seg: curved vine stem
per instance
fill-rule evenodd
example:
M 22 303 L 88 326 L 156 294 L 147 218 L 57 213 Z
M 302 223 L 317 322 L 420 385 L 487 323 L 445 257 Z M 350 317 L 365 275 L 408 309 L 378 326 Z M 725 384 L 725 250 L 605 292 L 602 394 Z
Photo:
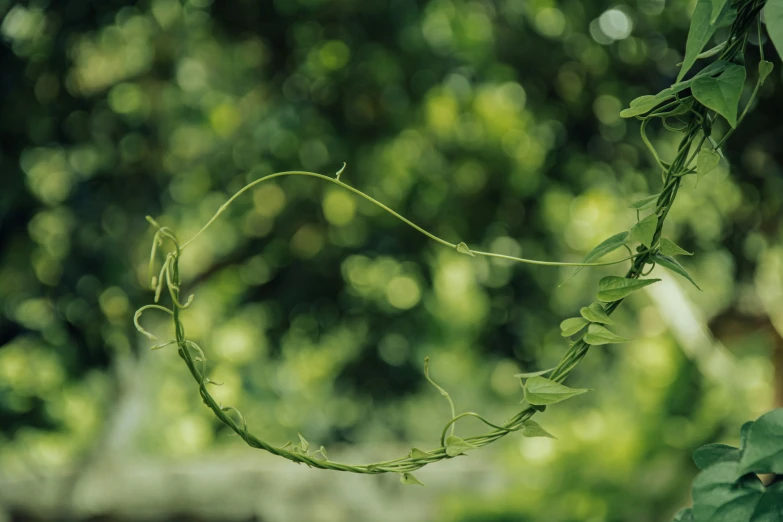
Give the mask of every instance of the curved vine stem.
M 625 278 L 636 279 L 649 272 L 644 270 L 648 264 L 654 267 L 654 259 L 664 223 L 678 193 L 683 175 L 693 172 L 689 165 L 709 137 L 702 124 L 714 120 L 715 114 L 689 96 L 685 98 L 678 98 L 640 118 L 642 139 L 651 152 L 657 165 L 662 169 L 663 184 L 653 212 L 658 216 L 656 228 L 649 248 L 639 248 L 636 254 L 629 250 L 629 256 L 617 261 L 589 263 L 576 263 L 539 261 L 489 252 L 472 251 L 463 243 L 455 244 L 445 240 L 417 225 L 369 195 L 339 180 L 342 168 L 335 177 L 304 171 L 288 171 L 268 175 L 246 185 L 225 202 L 212 217 L 191 239 L 180 245 L 173 231 L 148 217 L 148 221 L 156 228 L 150 258 L 150 285 L 158 302 L 164 284 L 171 299 L 171 309 L 154 303 L 143 306 L 134 315 L 134 324 L 141 333 L 155 341 L 155 336 L 143 329 L 139 322 L 142 312 L 152 309 L 163 311 L 172 316 L 175 332 L 175 340 L 152 347 L 157 349 L 174 344 L 196 382 L 201 397 L 217 418 L 232 430 L 250 446 L 311 467 L 364 474 L 401 473 L 405 482 L 407 474 L 431 463 L 456 456 L 453 452 L 449 454 L 446 435 L 450 429 L 453 435 L 457 422 L 468 417 L 476 418 L 493 429 L 486 433 L 459 439 L 469 447 L 478 448 L 489 444 L 525 426 L 525 422 L 544 406 L 526 406 L 503 424 L 494 424 L 475 412 L 457 413 L 449 394 L 429 377 L 428 361 L 425 361 L 425 377 L 449 401 L 451 417 L 445 425 L 440 436 L 440 446 L 428 451 L 414 450 L 407 456 L 366 465 L 356 465 L 334 462 L 327 459 L 323 448 L 311 454 L 304 438 L 299 446 L 286 445 L 279 447 L 264 441 L 250 432 L 244 416 L 233 406 L 219 404 L 209 392 L 206 384 L 216 384 L 207 377 L 206 356 L 200 347 L 186 337 L 180 314 L 192 303 L 193 295 L 184 304 L 180 297 L 179 261 L 183 251 L 215 222 L 237 198 L 260 183 L 285 176 L 306 176 L 332 183 L 372 203 L 436 242 L 468 255 L 492 257 L 524 263 L 548 266 L 607 266 L 630 260 L 631 266 L 626 273 Z M 663 161 L 646 134 L 647 125 L 654 119 L 664 119 L 674 114 L 684 123 L 683 129 L 671 127 L 684 133 L 672 163 Z M 731 62 L 744 50 L 750 28 L 755 25 L 764 0 L 745 0 L 739 6 L 739 11 L 720 59 Z M 551 380 L 561 384 L 585 356 L 590 348 L 584 335 L 571 344 L 559 363 L 547 377 Z M 172 244 L 172 250 L 167 253 L 158 275 L 153 275 L 156 256 L 165 239 Z M 615 311 L 623 299 L 606 304 L 605 311 L 608 316 Z M 740 118 L 748 112 L 752 99 Z M 236 414 L 239 424 L 231 415 Z M 758 91 L 758 83 L 753 95 Z

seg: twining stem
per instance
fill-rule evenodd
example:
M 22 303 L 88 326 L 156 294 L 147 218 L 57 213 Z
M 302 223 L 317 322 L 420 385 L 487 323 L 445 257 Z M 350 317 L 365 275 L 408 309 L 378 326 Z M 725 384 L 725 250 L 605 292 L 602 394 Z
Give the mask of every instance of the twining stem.
M 243 187 L 227 200 L 201 229 L 189 240 L 180 247 L 182 251 L 211 226 L 239 196 L 261 183 L 277 178 L 288 176 L 303 176 L 315 178 L 335 184 L 366 200 L 387 212 L 429 238 L 445 246 L 452 248 L 457 248 L 457 244 L 451 243 L 439 237 L 414 223 L 379 201 L 365 193 L 343 182 L 336 178 L 317 173 L 302 171 L 286 171 L 267 175 L 252 182 Z M 622 263 L 638 256 L 632 255 L 628 257 L 613 261 L 590 263 L 542 261 L 494 253 L 471 250 L 472 254 L 481 256 L 494 257 L 527 264 L 550 266 L 579 267 L 607 266 Z
M 198 385 L 199 392 L 204 402 L 220 420 L 251 446 L 311 467 L 367 474 L 411 472 L 424 466 L 450 457 L 446 451 L 446 433 L 454 428 L 457 420 L 473 416 L 494 429 L 487 433 L 463 438 L 472 446 L 481 447 L 523 427 L 526 420 L 546 407 L 527 406 L 503 424 L 495 424 L 472 412 L 457 414 L 450 396 L 430 378 L 426 367 L 425 376 L 449 401 L 452 417 L 443 428 L 439 447 L 423 453 L 366 465 L 354 465 L 339 463 L 316 457 L 303 451 L 291 451 L 265 442 L 249 432 L 241 413 L 231 406 L 221 406 L 208 391 L 207 384 L 212 383 L 206 375 L 206 363 L 203 351 L 194 343 L 186 338 L 183 324 L 180 317 L 181 311 L 189 306 L 192 296 L 183 305 L 180 299 L 179 259 L 183 250 L 206 230 L 240 195 L 262 182 L 284 176 L 307 176 L 322 179 L 348 190 L 374 204 L 438 243 L 453 248 L 460 247 L 425 230 L 373 198 L 339 180 L 321 174 L 299 171 L 272 174 L 252 182 L 233 195 L 195 235 L 181 246 L 173 232 L 148 218 L 156 229 L 151 256 L 150 267 L 151 274 L 157 249 L 167 238 L 173 245 L 173 250 L 167 254 L 158 277 L 151 278 L 157 302 L 163 286 L 167 287 L 172 303 L 171 309 L 156 305 L 148 305 L 139 309 L 134 319 L 137 328 L 146 335 L 153 338 L 137 323 L 142 311 L 156 309 L 171 314 L 175 328 L 175 340 L 156 346 L 161 347 L 176 343 L 178 351 Z M 493 257 L 526 263 L 550 266 L 603 266 L 631 260 L 632 264 L 624 277 L 638 279 L 652 263 L 666 218 L 675 200 L 684 175 L 693 172 L 689 165 L 709 137 L 710 121 L 715 116 L 695 100 L 676 98 L 679 104 L 687 103 L 688 110 L 678 117 L 685 120 L 684 135 L 678 147 L 676 156 L 671 163 L 663 162 L 646 136 L 646 126 L 654 118 L 665 118 L 674 106 L 670 103 L 642 117 L 642 138 L 653 153 L 656 164 L 662 168 L 663 186 L 654 209 L 658 222 L 650 248 L 638 247 L 637 253 L 619 261 L 596 263 L 565 263 L 538 261 L 486 252 L 470 251 L 473 255 Z M 739 11 L 720 59 L 733 62 L 744 49 L 749 28 L 754 23 L 765 0 L 747 0 L 739 6 Z M 590 345 L 584 341 L 584 334 L 571 345 L 548 379 L 563 382 L 589 351 Z M 613 314 L 623 299 L 606 304 L 606 314 Z M 228 415 L 233 411 L 240 417 L 241 425 Z M 199 357 L 194 357 L 190 350 L 195 350 Z

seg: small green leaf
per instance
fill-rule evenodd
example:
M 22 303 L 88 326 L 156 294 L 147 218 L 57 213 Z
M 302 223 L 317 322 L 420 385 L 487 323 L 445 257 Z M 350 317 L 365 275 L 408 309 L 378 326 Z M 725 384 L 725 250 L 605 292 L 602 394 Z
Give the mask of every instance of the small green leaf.
M 674 258 L 659 254 L 655 254 L 650 258 L 655 263 L 684 277 L 694 285 L 697 289 L 701 290 L 699 286 L 681 264 L 677 261 Z
M 703 149 L 698 153 L 696 170 L 697 176 L 697 183 L 708 173 L 718 166 L 720 162 L 720 156 L 716 151 L 709 149 Z
M 603 241 L 586 255 L 582 261 L 582 263 L 593 263 L 615 250 L 622 247 L 626 242 L 630 232 L 621 232 L 610 237 Z M 585 267 L 578 267 L 574 274 L 575 275 Z
M 650 111 L 656 107 L 674 96 L 674 92 L 670 89 L 666 89 L 655 95 L 645 95 L 637 98 L 631 101 L 628 108 L 621 111 L 620 116 L 624 118 L 630 118 L 644 114 Z
M 597 300 L 605 302 L 613 302 L 624 298 L 630 294 L 644 287 L 659 281 L 661 279 L 633 279 L 615 276 L 609 276 L 602 278 L 599 282 L 599 291 L 597 295 Z
M 672 257 L 678 255 L 686 255 L 690 256 L 694 254 L 683 249 L 670 240 L 665 238 L 661 238 L 660 241 L 659 253 L 666 256 Z
M 693 454 L 693 458 L 694 462 L 699 469 L 703 470 L 717 462 L 731 460 L 738 461 L 740 456 L 738 449 L 724 444 L 709 444 L 696 449 Z
M 783 60 L 783 4 L 779 1 L 769 1 L 764 8 L 764 16 L 766 23 L 767 32 L 775 47 L 779 55 Z
M 658 218 L 656 214 L 651 214 L 640 221 L 630 230 L 630 238 L 639 242 L 648 247 L 650 247 L 658 224 Z
M 613 320 L 609 317 L 604 308 L 600 303 L 595 302 L 586 307 L 580 308 L 580 314 L 586 319 L 592 323 L 611 324 L 615 324 Z
M 526 379 L 532 377 L 543 375 L 551 372 L 556 368 L 554 367 L 549 369 L 533 372 L 519 373 L 514 375 L 515 378 Z
M 757 473 L 768 473 L 783 474 L 783 408 L 779 408 L 762 416 L 749 427 L 746 446 L 743 452 L 740 464 L 742 473 L 752 472 Z
M 417 485 L 426 486 L 422 482 L 417 479 L 412 473 L 405 472 L 401 474 L 401 483 L 407 485 Z
M 672 522 L 694 522 L 692 508 L 684 508 L 675 514 L 674 518 Z
M 573 389 L 543 377 L 537 376 L 527 380 L 524 387 L 524 392 L 525 400 L 532 405 L 537 406 L 543 406 L 560 402 L 572 397 L 590 391 L 586 389 Z
M 676 81 L 680 82 L 696 61 L 697 57 L 701 52 L 712 36 L 717 28 L 715 24 L 711 23 L 713 11 L 713 0 L 698 0 L 692 16 L 686 43 L 686 49 L 682 67 Z
M 773 63 L 762 59 L 759 63 L 758 68 L 759 77 L 758 81 L 759 85 L 762 85 L 766 79 L 773 70 L 774 66 Z
M 588 321 L 581 317 L 573 317 L 565 320 L 561 322 L 560 326 L 561 330 L 561 336 L 567 337 L 573 335 L 579 331 L 587 325 Z
M 629 339 L 619 336 L 602 326 L 597 324 L 591 324 L 583 340 L 588 344 L 593 345 L 601 345 L 615 343 L 628 342 Z
M 630 208 L 637 210 L 643 210 L 647 208 L 655 206 L 660 194 L 656 194 L 649 196 L 635 202 L 630 205 Z
M 460 242 L 460 243 L 456 245 L 456 248 L 457 252 L 474 257 L 476 256 L 464 242 Z
M 717 112 L 725 118 L 732 127 L 736 127 L 738 106 L 746 76 L 745 67 L 731 63 L 720 76 L 714 78 L 708 76 L 696 78 L 692 85 L 693 96 L 706 107 Z
M 521 434 L 525 437 L 531 438 L 540 437 L 545 437 L 549 438 L 556 439 L 554 436 L 542 427 L 536 421 L 530 420 L 526 420 L 523 424 L 523 428 Z
M 413 447 L 410 452 L 408 456 L 415 459 L 422 458 L 428 458 L 432 456 L 432 455 L 418 448 Z
M 297 435 L 299 435 L 300 443 L 299 447 L 300 447 L 302 451 L 306 452 L 309 448 L 309 444 L 307 440 L 300 434 Z
M 324 460 L 328 461 L 329 460 L 327 455 L 326 450 L 324 446 L 321 446 L 317 452 L 322 454 L 321 455 L 323 456 Z
M 450 457 L 454 457 L 476 447 L 472 445 L 459 437 L 451 435 L 446 438 L 446 454 Z

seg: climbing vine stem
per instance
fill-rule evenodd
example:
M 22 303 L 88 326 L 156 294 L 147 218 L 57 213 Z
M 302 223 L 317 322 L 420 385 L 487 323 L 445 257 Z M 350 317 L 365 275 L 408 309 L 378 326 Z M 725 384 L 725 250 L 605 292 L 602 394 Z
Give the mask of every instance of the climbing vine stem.
M 757 27 L 759 11 L 764 6 L 764 0 L 743 0 L 735 4 L 737 13 L 717 63 L 705 68 L 692 79 L 678 83 L 655 97 L 643 97 L 631 103 L 630 115 L 642 121 L 640 130 L 643 141 L 661 170 L 662 188 L 654 202 L 652 213 L 631 229 L 630 237 L 641 243 L 634 252 L 628 245 L 629 233 L 619 234 L 602 243 L 580 263 L 541 261 L 470 249 L 465 243 L 454 244 L 424 229 L 369 195 L 339 180 L 345 166 L 333 177 L 311 172 L 293 171 L 275 173 L 253 181 L 234 194 L 192 238 L 181 244 L 172 230 L 147 217 L 155 229 L 149 265 L 151 286 L 157 303 L 165 286 L 171 302 L 171 309 L 158 304 L 149 304 L 140 308 L 133 319 L 140 332 L 155 341 L 155 336 L 142 328 L 139 320 L 143 312 L 157 310 L 169 314 L 173 321 L 175 338 L 157 345 L 155 349 L 175 345 L 196 383 L 202 400 L 218 419 L 232 430 L 250 446 L 316 468 L 367 474 L 400 473 L 404 484 L 420 483 L 409 473 L 424 466 L 489 444 L 514 431 L 519 431 L 528 436 L 550 436 L 530 419 L 549 404 L 533 388 L 531 381 L 570 396 L 585 390 L 574 391 L 561 384 L 585 356 L 591 345 L 618 341 L 601 325 L 612 323 L 609 318 L 630 291 L 656 281 L 639 279 L 668 258 L 662 255 L 662 229 L 685 176 L 699 172 L 704 145 L 708 142 L 714 147 L 707 153 L 715 154 L 731 133 L 733 128 L 717 143 L 712 136 L 713 124 L 723 112 L 703 105 L 690 87 L 695 80 L 709 81 L 729 67 L 744 64 L 744 52 L 750 30 Z M 530 377 L 524 385 L 525 397 L 523 408 L 504 423 L 494 423 L 473 412 L 458 413 L 448 393 L 433 381 L 429 373 L 429 361 L 425 361 L 425 378 L 448 400 L 451 417 L 442 430 L 439 446 L 426 451 L 415 448 L 408 454 L 397 459 L 363 465 L 344 464 L 327 460 L 325 448 L 312 452 L 307 441 L 302 436 L 298 445 L 289 443 L 281 447 L 266 442 L 249 431 L 247 422 L 235 407 L 218 404 L 207 386 L 216 384 L 207 377 L 206 355 L 198 345 L 187 338 L 181 317 L 193 300 L 192 295 L 182 302 L 179 262 L 184 250 L 213 224 L 237 198 L 261 183 L 286 176 L 307 177 L 334 184 L 373 204 L 439 244 L 470 256 L 484 256 L 537 265 L 574 267 L 607 266 L 630 261 L 631 265 L 623 277 L 603 278 L 598 298 L 601 302 L 582 309 L 584 319 L 576 318 L 577 333 L 587 323 L 591 327 L 572 342 L 556 367 L 548 371 L 522 375 L 521 378 Z M 683 134 L 675 155 L 670 163 L 663 160 L 647 135 L 649 124 L 660 120 L 665 128 Z M 456 422 L 469 417 L 477 419 L 492 429 L 484 434 L 460 438 L 455 436 Z M 620 246 L 628 247 L 629 255 L 616 261 L 597 261 Z M 155 272 L 156 259 L 165 242 L 170 245 L 159 271 Z M 759 78 L 748 104 L 737 121 L 741 122 L 753 101 L 763 78 Z M 576 336 L 563 323 L 564 337 Z M 638 217 L 647 204 L 635 205 Z

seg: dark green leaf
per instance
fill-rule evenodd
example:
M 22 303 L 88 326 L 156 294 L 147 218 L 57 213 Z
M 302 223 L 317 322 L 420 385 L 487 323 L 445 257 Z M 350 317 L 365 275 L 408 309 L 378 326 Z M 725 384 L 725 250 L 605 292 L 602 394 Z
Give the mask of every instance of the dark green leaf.
M 697 178 L 697 182 L 701 180 L 705 175 L 718 166 L 720 162 L 720 156 L 716 151 L 709 149 L 703 149 L 698 153 L 696 170 Z
M 660 254 L 655 254 L 650 258 L 655 263 L 684 277 L 694 285 L 697 289 L 701 290 L 700 288 L 690 275 L 680 263 L 671 257 Z
M 581 308 L 580 313 L 583 317 L 592 323 L 610 324 L 614 324 L 614 322 L 607 314 L 604 308 L 600 303 L 595 302 L 586 307 Z
M 697 467 L 702 470 L 718 462 L 729 460 L 738 461 L 740 456 L 737 448 L 723 444 L 708 444 L 695 450 L 693 454 L 693 459 Z
M 654 206 L 659 198 L 660 194 L 656 194 L 646 197 L 631 204 L 629 207 L 638 210 L 643 210 L 650 207 Z
M 748 428 L 747 445 L 744 449 L 740 463 L 742 473 L 752 472 L 757 473 L 770 473 L 783 474 L 783 408 L 779 408 L 762 416 Z
M 521 432 L 523 436 L 531 438 L 538 437 L 544 437 L 556 439 L 554 436 L 542 427 L 535 421 L 531 420 L 526 420 L 523 424 L 523 428 Z
M 581 317 L 573 317 L 565 320 L 561 322 L 560 326 L 561 330 L 561 336 L 567 337 L 573 335 L 579 331 L 587 325 L 588 321 Z
M 591 345 L 601 345 L 615 343 L 626 342 L 630 340 L 628 339 L 617 335 L 600 325 L 596 324 L 591 324 L 584 338 L 585 342 Z
M 693 508 L 694 520 L 698 522 L 729 522 L 750 521 L 754 511 L 763 494 L 763 490 L 744 484 L 735 484 L 740 474 L 737 462 L 724 461 L 716 463 L 700 473 L 694 481 L 693 486 Z
M 463 453 L 468 450 L 476 448 L 473 445 L 458 437 L 454 435 L 451 435 L 446 438 L 446 454 L 451 457 L 454 457 Z
M 783 521 L 783 482 L 777 482 L 766 488 L 764 494 L 757 504 L 750 522 L 779 522 Z
M 716 29 L 716 24 L 711 23 L 713 10 L 713 0 L 698 0 L 692 16 L 686 44 L 686 49 L 682 67 L 677 78 L 678 82 L 682 80 L 685 75 L 693 65 L 705 46 L 713 35 Z
M 632 279 L 615 276 L 609 276 L 602 278 L 599 282 L 599 291 L 597 295 L 597 300 L 605 302 L 613 302 L 624 298 L 630 294 L 644 287 L 659 281 L 661 279 Z
M 715 78 L 711 77 L 700 77 L 695 79 L 692 85 L 692 92 L 694 97 L 708 108 L 715 111 L 724 117 L 732 127 L 736 127 L 738 106 L 746 75 L 745 68 L 739 65 L 731 64 L 721 75 Z
M 540 406 L 557 403 L 577 395 L 587 392 L 587 389 L 573 389 L 543 377 L 537 376 L 527 380 L 524 387 L 524 392 L 525 400 L 532 405 L 536 405 Z
M 630 230 L 630 238 L 639 242 L 648 247 L 650 247 L 658 224 L 658 218 L 656 214 L 651 214 L 640 221 Z
M 670 240 L 665 238 L 660 238 L 660 244 L 659 253 L 663 255 L 671 257 L 678 255 L 687 255 L 689 256 L 693 254 L 683 249 Z
M 779 57 L 783 58 L 783 2 L 777 1 L 768 1 L 764 9 L 767 32 L 774 45 L 778 52 Z

